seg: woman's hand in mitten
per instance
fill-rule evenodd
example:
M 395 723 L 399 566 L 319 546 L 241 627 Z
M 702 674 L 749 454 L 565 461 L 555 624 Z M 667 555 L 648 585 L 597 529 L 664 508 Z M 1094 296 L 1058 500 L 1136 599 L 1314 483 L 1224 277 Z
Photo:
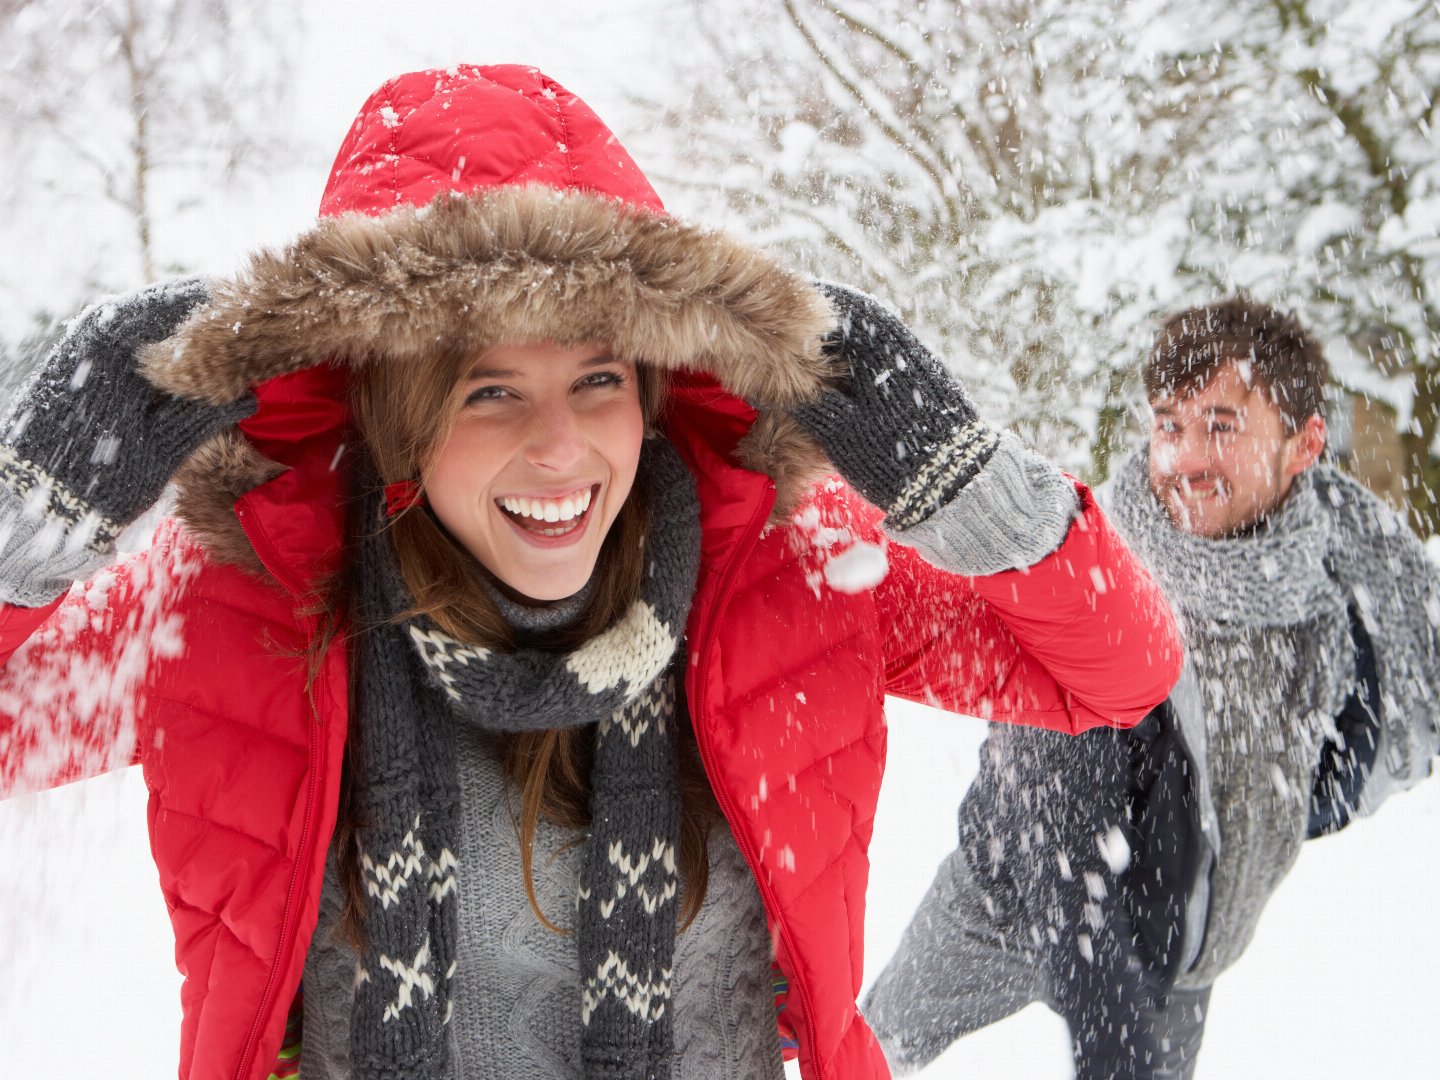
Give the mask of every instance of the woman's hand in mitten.
M 55 531 L 73 549 L 78 535 L 91 548 L 102 549 L 155 502 L 185 459 L 211 436 L 254 412 L 257 403 L 251 393 L 231 404 L 216 406 L 176 397 L 155 388 L 138 373 L 138 355 L 144 346 L 166 339 L 209 296 L 201 279 L 182 279 L 97 303 L 76 318 L 0 424 L 0 482 L 25 504 L 24 517 L 42 520 L 42 531 Z
M 870 502 L 887 513 L 886 525 L 895 530 L 905 530 L 931 517 L 977 475 L 999 444 L 999 434 L 981 421 L 963 388 L 898 318 L 873 297 L 844 285 L 816 282 L 840 315 L 840 324 L 825 343 L 825 352 L 843 365 L 842 384 L 794 413 L 799 421 L 819 441 L 840 474 Z
M 884 531 L 917 551 L 933 565 L 957 574 L 982 575 L 1032 566 L 1062 544 L 1079 505 L 1073 483 L 1054 466 L 1026 448 L 1014 434 L 997 432 L 981 421 L 963 388 L 895 315 L 870 296 L 839 284 L 817 283 L 841 316 L 839 326 L 824 345 L 828 354 L 844 364 L 842 385 L 794 412 L 799 422 L 815 436 L 845 480 L 885 513 Z

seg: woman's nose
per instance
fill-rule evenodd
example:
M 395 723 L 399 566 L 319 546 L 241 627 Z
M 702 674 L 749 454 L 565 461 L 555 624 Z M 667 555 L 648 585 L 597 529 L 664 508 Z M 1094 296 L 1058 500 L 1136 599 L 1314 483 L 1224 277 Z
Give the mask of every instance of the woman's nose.
M 550 405 L 535 409 L 527 434 L 526 454 L 529 462 L 539 468 L 559 473 L 567 472 L 575 468 L 586 456 L 587 445 L 574 412 L 566 405 Z

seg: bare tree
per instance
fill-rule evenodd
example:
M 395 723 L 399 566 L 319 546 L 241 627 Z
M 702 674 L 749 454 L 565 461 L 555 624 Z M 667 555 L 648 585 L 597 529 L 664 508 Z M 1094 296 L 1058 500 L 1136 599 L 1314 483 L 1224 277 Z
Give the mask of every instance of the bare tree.
M 191 184 L 211 184 L 273 161 L 279 151 L 275 110 L 288 81 L 290 32 L 295 24 L 288 5 L 252 5 L 233 0 L 0 0 L 0 95 L 7 103 L 0 125 L 11 153 L 11 168 L 24 173 L 9 189 L 22 192 L 37 175 L 72 182 L 77 170 L 91 177 L 99 193 L 123 211 L 132 228 L 141 277 L 148 282 L 157 276 L 156 221 L 188 196 L 160 197 L 157 182 L 163 175 L 187 173 Z

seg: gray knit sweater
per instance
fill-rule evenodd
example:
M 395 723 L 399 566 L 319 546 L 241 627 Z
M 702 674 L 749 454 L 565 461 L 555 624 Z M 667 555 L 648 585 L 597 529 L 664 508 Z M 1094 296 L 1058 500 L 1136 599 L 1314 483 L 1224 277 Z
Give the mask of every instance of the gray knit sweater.
M 536 917 L 524 887 L 517 822 L 518 793 L 505 775 L 493 737 L 467 725 L 458 725 L 456 753 L 460 780 L 459 931 L 452 1055 L 458 1080 L 519 1077 L 564 1080 L 582 1077 L 580 975 L 574 928 L 582 848 L 577 835 L 543 820 L 538 823 L 533 863 L 534 890 L 547 919 L 569 932 L 563 936 L 544 927 Z M 677 938 L 673 990 L 676 1080 L 735 1077 L 776 1080 L 783 1076 L 771 984 L 771 949 L 759 892 L 727 825 L 713 829 L 709 847 L 710 874 L 705 901 L 694 923 Z M 327 864 L 319 921 L 304 971 L 305 1008 L 302 1080 L 348 1080 L 350 1022 L 357 957 L 335 934 L 342 903 L 332 854 Z M 545 608 L 523 608 L 492 592 L 503 615 L 522 633 L 543 633 L 564 625 L 583 607 L 584 594 Z
M 461 779 L 460 932 L 454 1020 L 456 1076 L 465 1080 L 520 1077 L 569 1079 L 581 1077 L 580 975 L 574 936 L 555 935 L 536 919 L 523 886 L 517 829 L 511 809 L 518 803 L 489 737 L 463 728 L 456 748 Z M 771 951 L 759 893 L 728 828 L 721 822 L 710 837 L 710 881 L 698 919 L 677 938 L 674 987 L 676 1078 L 703 1080 L 728 1077 L 764 1080 L 783 1076 L 771 985 Z M 333 865 L 328 866 L 319 922 L 304 971 L 305 1008 L 302 1080 L 348 1080 L 350 1013 L 356 958 L 334 935 L 341 901 Z M 548 919 L 573 931 L 581 849 L 572 834 L 542 820 L 537 830 L 534 875 L 537 896 Z

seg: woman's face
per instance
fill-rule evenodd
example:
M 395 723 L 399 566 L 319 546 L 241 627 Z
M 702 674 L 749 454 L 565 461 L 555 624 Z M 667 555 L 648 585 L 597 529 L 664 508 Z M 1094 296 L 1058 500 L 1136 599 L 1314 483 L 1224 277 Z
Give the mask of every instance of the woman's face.
M 480 356 L 463 379 L 461 410 L 452 431 L 431 459 L 426 475 L 427 500 L 439 521 L 488 571 L 523 600 L 551 601 L 575 594 L 591 577 L 603 542 L 633 485 L 645 426 L 633 363 L 614 359 L 604 346 L 564 347 L 543 343 L 495 346 Z

